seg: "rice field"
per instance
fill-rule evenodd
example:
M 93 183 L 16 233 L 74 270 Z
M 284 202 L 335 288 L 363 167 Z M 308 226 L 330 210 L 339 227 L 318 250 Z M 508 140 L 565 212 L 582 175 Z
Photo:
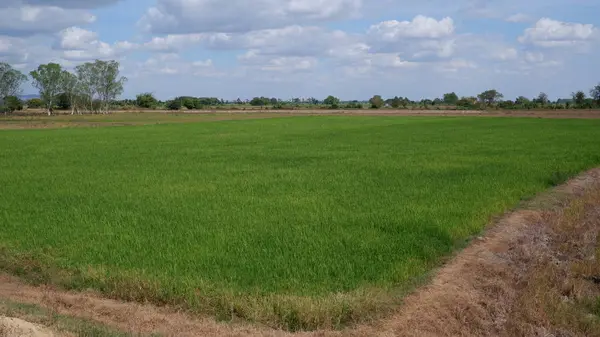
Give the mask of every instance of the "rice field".
M 399 301 L 403 293 L 422 280 L 449 255 L 485 228 L 492 218 L 540 192 L 584 170 L 600 164 L 600 120 L 451 117 L 303 116 L 282 118 L 90 128 L 0 130 L 0 268 L 38 283 L 49 283 L 72 289 L 96 289 L 112 297 L 180 306 L 191 311 L 228 319 L 235 316 L 290 330 L 339 327 L 364 319 Z

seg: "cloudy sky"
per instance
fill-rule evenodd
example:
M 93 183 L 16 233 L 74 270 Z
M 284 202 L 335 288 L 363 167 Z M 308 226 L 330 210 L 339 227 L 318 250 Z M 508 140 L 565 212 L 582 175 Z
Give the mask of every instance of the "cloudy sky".
M 384 96 L 439 97 L 445 92 L 455 91 L 460 95 L 473 95 L 490 88 L 496 88 L 512 99 L 518 95 L 534 96 L 542 90 L 553 98 L 568 97 L 573 90 L 586 90 L 600 82 L 600 67 L 597 63 L 600 50 L 600 1 L 594 0 L 217 0 L 0 0 L 0 59 L 27 73 L 41 63 L 57 62 L 70 69 L 80 63 L 96 59 L 115 59 L 121 62 L 123 74 L 129 78 L 124 97 L 132 97 L 141 92 L 152 92 L 165 100 L 178 95 L 215 96 L 227 99 L 248 98 L 260 95 L 284 98 L 313 96 L 321 99 L 331 94 L 347 99 L 366 99 L 377 93 Z M 24 94 L 36 92 L 28 85 Z

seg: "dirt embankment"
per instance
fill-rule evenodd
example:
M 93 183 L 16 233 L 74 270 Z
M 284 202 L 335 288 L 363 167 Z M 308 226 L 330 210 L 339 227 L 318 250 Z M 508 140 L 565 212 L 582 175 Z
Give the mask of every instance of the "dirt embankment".
M 439 270 L 431 282 L 407 297 L 404 304 L 390 317 L 370 325 L 357 326 L 341 331 L 323 331 L 292 333 L 270 330 L 266 328 L 241 322 L 219 323 L 210 318 L 199 318 L 167 308 L 108 300 L 92 293 L 69 293 L 50 288 L 31 287 L 10 276 L 0 276 L 0 297 L 13 301 L 38 304 L 60 314 L 86 318 L 126 331 L 145 334 L 158 333 L 169 336 L 406 336 L 600 336 L 600 247 L 598 237 L 600 229 L 600 169 L 594 169 L 549 192 L 539 196 L 519 210 L 509 213 L 493 224 L 486 233 Z

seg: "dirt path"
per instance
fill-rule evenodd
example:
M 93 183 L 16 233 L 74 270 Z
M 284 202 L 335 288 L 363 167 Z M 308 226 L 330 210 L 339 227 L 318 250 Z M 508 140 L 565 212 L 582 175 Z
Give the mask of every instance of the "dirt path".
M 55 337 L 54 333 L 47 329 L 43 327 L 20 319 L 14 318 L 0 317 L 0 337 Z
M 594 169 L 531 201 L 525 208 L 508 214 L 492 225 L 484 236 L 476 240 L 438 271 L 431 283 L 408 296 L 404 304 L 395 314 L 381 321 L 340 331 L 323 331 L 296 333 L 283 332 L 241 322 L 224 324 L 209 318 L 198 318 L 172 309 L 105 299 L 94 293 L 70 293 L 47 287 L 39 288 L 26 285 L 17 279 L 6 275 L 0 276 L 0 297 L 16 302 L 37 304 L 61 314 L 94 320 L 123 331 L 146 334 L 157 333 L 167 336 L 385 336 L 522 336 L 529 335 L 556 336 L 547 330 L 555 324 L 549 319 L 533 319 L 533 323 L 526 321 L 527 317 L 534 316 L 544 309 L 545 298 L 536 298 L 537 294 L 551 293 L 557 285 L 548 283 L 547 288 L 534 288 L 536 277 L 546 272 L 559 275 L 553 282 L 563 282 L 571 277 L 574 289 L 576 285 L 590 293 L 589 283 L 579 283 L 580 276 L 570 276 L 571 264 L 589 260 L 597 264 L 585 270 L 597 270 L 600 278 L 600 264 L 587 256 L 596 249 L 598 232 L 600 228 L 600 169 Z M 573 245 L 577 249 L 561 252 L 566 243 Z M 549 261 L 559 261 L 551 267 L 560 269 L 544 270 Z

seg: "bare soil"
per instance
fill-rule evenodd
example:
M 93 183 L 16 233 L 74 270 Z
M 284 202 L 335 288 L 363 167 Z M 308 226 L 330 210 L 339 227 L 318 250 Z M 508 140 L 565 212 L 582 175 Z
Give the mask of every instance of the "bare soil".
M 355 326 L 342 331 L 323 331 L 292 333 L 277 331 L 243 322 L 220 323 L 211 318 L 193 316 L 170 308 L 108 300 L 92 292 L 82 293 L 67 292 L 48 287 L 32 287 L 11 276 L 0 275 L 0 297 L 16 302 L 36 304 L 50 309 L 60 314 L 90 319 L 124 331 L 140 334 L 158 333 L 168 336 L 408 336 L 600 336 L 600 313 L 594 313 L 596 300 L 600 312 L 600 247 L 598 237 L 600 229 L 600 169 L 594 169 L 538 197 L 519 209 L 507 214 L 490 226 L 487 232 L 439 269 L 431 282 L 408 296 L 401 307 L 388 318 L 366 325 Z
M 367 116 L 419 116 L 458 117 L 463 116 L 496 117 L 554 118 L 600 119 L 600 110 L 501 110 L 485 111 L 475 110 L 471 111 L 447 110 L 394 110 L 388 109 L 374 110 L 268 110 L 248 109 L 250 110 L 192 110 L 175 112 L 171 111 L 152 110 L 136 112 L 120 111 L 105 115 L 78 115 L 60 114 L 49 116 L 36 112 L 23 112 L 5 117 L 0 114 L 0 129 L 24 129 L 78 127 L 92 127 L 140 125 L 210 121 L 248 119 L 291 117 L 289 116 L 322 115 Z
M 55 334 L 49 330 L 41 326 L 16 318 L 0 317 L 0 337 L 55 337 Z

